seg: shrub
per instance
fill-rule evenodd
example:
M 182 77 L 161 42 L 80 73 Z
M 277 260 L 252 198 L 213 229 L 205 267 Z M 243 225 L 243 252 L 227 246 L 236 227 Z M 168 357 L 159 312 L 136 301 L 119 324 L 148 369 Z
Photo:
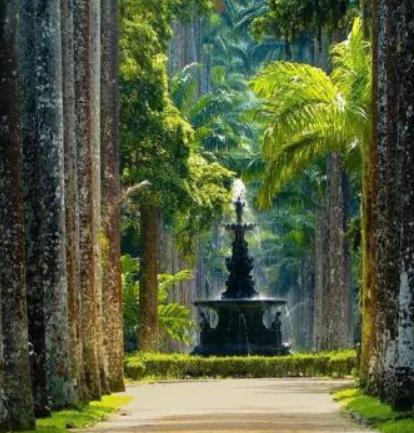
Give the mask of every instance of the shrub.
M 356 367 L 356 355 L 354 351 L 346 351 L 342 352 L 328 352 L 312 354 L 298 354 L 282 357 L 262 357 L 258 356 L 246 357 L 213 357 L 205 358 L 186 355 L 172 354 L 136 354 L 127 358 L 125 364 L 126 377 L 133 380 L 142 380 L 146 378 L 152 378 L 156 380 L 175 379 L 220 378 L 274 378 L 297 377 L 344 377 L 353 374 Z

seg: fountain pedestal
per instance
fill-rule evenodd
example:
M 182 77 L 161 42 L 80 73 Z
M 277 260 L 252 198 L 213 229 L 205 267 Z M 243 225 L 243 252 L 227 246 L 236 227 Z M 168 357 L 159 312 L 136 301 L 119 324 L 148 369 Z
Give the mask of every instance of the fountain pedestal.
M 269 328 L 264 325 L 264 315 L 271 310 L 286 305 L 286 301 L 275 298 L 261 298 L 256 290 L 252 274 L 254 266 L 254 260 L 249 256 L 248 245 L 245 239 L 245 233 L 253 229 L 256 225 L 248 223 L 243 223 L 243 214 L 244 204 L 240 197 L 235 203 L 237 222 L 226 225 L 226 229 L 234 233 L 234 240 L 232 248 L 232 256 L 226 259 L 226 265 L 229 272 L 229 277 L 226 283 L 227 289 L 218 300 L 202 300 L 195 303 L 196 307 L 212 309 L 218 315 L 218 324 L 215 328 L 211 328 L 205 316 L 201 313 L 202 319 L 200 325 L 201 330 L 200 343 L 192 354 L 204 356 L 211 356 L 262 355 L 266 356 L 289 355 L 289 347 L 282 340 L 280 313 L 276 313 L 272 324 Z

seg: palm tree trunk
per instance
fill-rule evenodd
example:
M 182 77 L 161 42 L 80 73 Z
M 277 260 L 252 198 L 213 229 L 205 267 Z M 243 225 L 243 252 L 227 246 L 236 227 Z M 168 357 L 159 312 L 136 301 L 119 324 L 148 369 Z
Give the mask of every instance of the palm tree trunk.
M 96 212 L 95 207 L 95 139 L 94 135 L 96 126 L 93 119 L 94 85 L 90 66 L 94 58 L 92 51 L 93 27 L 91 0 L 74 0 L 74 16 L 75 80 L 76 114 L 76 129 L 78 161 L 79 217 L 80 284 L 81 304 L 81 323 L 83 342 L 83 351 L 85 371 L 85 380 L 89 398 L 99 399 L 102 394 L 99 353 L 98 347 L 99 341 L 99 298 L 97 286 L 99 282 L 96 273 L 97 268 L 96 255 L 94 244 L 96 240 L 95 225 Z
M 378 313 L 376 319 L 377 332 L 375 350 L 369 352 L 371 356 L 370 363 L 374 368 L 369 377 L 369 389 L 392 403 L 398 409 L 409 410 L 414 402 L 414 276 L 412 264 L 414 259 L 414 220 L 412 214 L 414 202 L 414 160 L 413 155 L 414 123 L 412 113 L 412 108 L 414 101 L 414 86 L 412 82 L 412 76 L 414 72 L 414 57 L 412 51 L 414 40 L 414 6 L 411 1 L 393 2 L 378 0 L 374 6 L 375 29 L 374 62 L 374 125 L 376 132 L 374 144 L 378 153 L 375 158 L 377 183 L 377 206 L 378 216 L 376 220 L 376 268 L 378 275 Z
M 312 345 L 313 349 L 318 351 L 322 349 L 322 340 L 324 325 L 323 315 L 325 298 L 324 293 L 324 268 L 325 264 L 324 243 L 324 237 L 326 233 L 326 228 L 324 225 L 324 215 L 326 211 L 325 208 L 320 205 L 315 211 L 315 245 L 314 249 L 315 253 L 315 269 L 314 292 L 313 328 L 313 341 Z
M 391 400 L 395 408 L 405 410 L 410 410 L 414 403 L 414 273 L 413 269 L 414 255 L 414 219 L 413 214 L 414 196 L 414 121 L 412 112 L 414 101 L 414 84 L 412 80 L 414 72 L 414 55 L 412 49 L 414 42 L 414 5 L 410 0 L 399 2 L 394 2 L 387 12 L 387 22 L 389 47 L 388 52 L 388 66 L 390 70 L 387 82 L 389 93 L 392 88 L 393 93 L 389 99 L 389 133 L 389 149 L 388 158 L 394 157 L 393 172 L 390 177 L 390 186 L 393 199 L 390 203 L 390 217 L 393 217 L 394 225 L 390 227 L 390 234 L 394 237 L 399 236 L 398 240 L 390 244 L 394 247 L 391 252 L 394 258 L 400 261 L 398 269 L 390 275 L 394 284 L 392 286 L 395 300 L 391 307 L 396 306 L 398 323 L 396 331 L 397 339 L 396 345 L 397 353 L 393 383 L 388 383 L 388 395 L 392 392 Z M 396 221 L 394 204 L 400 206 L 400 212 Z M 391 182 L 399 174 L 399 182 Z M 395 137 L 397 141 L 397 145 L 395 150 Z M 399 121 L 397 125 L 395 121 L 396 117 Z M 391 313 L 396 313 L 394 308 Z
M 140 282 L 139 305 L 139 347 L 142 352 L 158 352 L 159 348 L 159 329 L 158 306 L 158 246 L 160 217 L 159 210 L 153 207 L 143 205 L 141 209 L 140 225 L 141 225 L 141 243 L 142 252 L 140 258 Z
M 4 388 L 4 378 L 5 372 L 4 357 L 3 340 L 4 338 L 2 326 L 2 311 L 1 304 L 2 306 L 1 293 L 1 286 L 0 288 L 0 432 L 3 432 L 9 430 L 8 425 L 8 413 L 6 407 L 6 398 Z
M 2 425 L 14 430 L 34 430 L 33 401 L 30 374 L 28 329 L 25 276 L 24 219 L 22 187 L 22 148 L 18 83 L 18 44 L 19 40 L 18 29 L 18 7 L 16 1 L 6 0 L 0 3 L 0 92 L 2 96 L 0 103 L 0 277 L 2 334 L 4 370 L 2 380 L 2 387 L 6 397 L 6 411 L 0 416 Z M 6 412 L 9 419 L 4 420 Z
M 91 4 L 91 38 L 90 42 L 91 54 L 91 88 L 92 106 L 91 129 L 91 135 L 93 150 L 93 192 L 94 212 L 95 216 L 93 221 L 95 266 L 95 291 L 97 312 L 96 317 L 96 329 L 98 360 L 102 394 L 110 394 L 108 378 L 108 365 L 103 341 L 104 317 L 103 319 L 102 262 L 102 249 L 105 242 L 102 238 L 101 193 L 101 54 L 101 0 L 94 0 Z
M 314 303 L 314 263 L 310 255 L 305 254 L 301 261 L 301 274 L 302 296 L 302 311 L 301 318 L 302 316 L 301 333 L 301 347 L 306 350 L 311 350 L 313 337 L 313 325 Z
M 46 0 L 39 0 L 31 5 L 23 4 L 23 10 L 31 13 L 22 26 L 22 37 L 23 41 L 22 64 L 24 141 L 27 230 L 26 242 L 28 263 L 27 280 L 29 305 L 30 337 L 33 348 L 33 371 L 36 412 L 43 414 L 47 413 L 50 407 L 61 408 L 74 403 L 74 391 L 69 356 L 68 321 L 68 304 L 66 270 L 64 188 L 63 119 L 62 94 L 62 61 L 61 48 L 60 5 Z M 30 48 L 36 53 L 35 57 L 29 52 Z
M 79 226 L 79 205 L 78 182 L 76 128 L 74 72 L 73 0 L 61 0 L 62 44 L 63 84 L 64 138 L 65 160 L 65 201 L 66 223 L 66 244 L 69 314 L 69 326 L 70 352 L 72 371 L 76 386 L 77 399 L 85 401 L 87 396 L 85 385 L 80 318 L 81 305 L 80 300 L 80 281 Z
M 347 177 L 343 170 L 343 163 L 340 155 L 336 154 L 331 154 L 328 161 L 329 221 L 329 249 L 330 267 L 327 298 L 328 316 L 327 326 L 328 330 L 328 350 L 336 350 L 352 347 L 352 342 L 350 334 L 350 326 L 349 322 L 352 318 L 351 312 L 351 298 L 350 293 L 352 289 L 350 282 L 350 277 L 351 271 L 349 245 L 346 238 L 347 222 L 348 192 L 347 194 L 348 184 Z
M 363 196 L 361 217 L 362 221 L 362 287 L 361 300 L 362 318 L 361 341 L 361 351 L 359 371 L 361 382 L 371 387 L 374 382 L 372 378 L 374 371 L 373 367 L 377 364 L 377 337 L 376 326 L 378 314 L 378 284 L 376 239 L 378 228 L 378 215 L 377 211 L 378 203 L 378 154 L 377 149 L 378 131 L 375 126 L 372 130 L 373 136 L 366 140 L 368 146 L 363 155 L 363 177 L 362 182 Z M 374 70 L 372 107 L 374 124 L 378 124 L 380 113 L 378 102 L 379 88 L 383 83 L 378 80 L 379 69 L 383 69 L 383 61 L 379 65 L 378 46 L 380 29 L 378 20 L 374 18 L 373 43 L 373 60 Z M 368 2 L 362 5 L 366 6 Z
M 37 43 L 37 57 L 36 72 L 37 86 L 36 111 L 38 122 L 38 161 L 43 169 L 39 171 L 40 177 L 29 179 L 33 182 L 39 182 L 42 189 L 42 196 L 33 198 L 42 200 L 38 203 L 42 208 L 40 238 L 42 253 L 37 259 L 39 274 L 43 283 L 46 342 L 46 366 L 48 385 L 52 407 L 58 409 L 72 405 L 75 401 L 69 354 L 68 298 L 66 272 L 65 227 L 64 190 L 64 151 L 62 89 L 62 46 L 60 22 L 60 3 L 53 0 L 39 0 L 35 3 L 37 8 L 35 34 L 40 37 Z
M 377 157 L 374 146 L 370 143 L 369 155 L 364 163 L 363 178 L 362 225 L 362 270 L 363 274 L 362 279 L 361 307 L 362 313 L 361 350 L 359 372 L 362 383 L 368 384 L 369 376 L 373 373 L 370 369 L 370 366 L 375 355 L 375 351 L 377 346 L 377 339 L 376 326 L 378 314 L 378 291 L 376 253 L 376 242 L 377 224 L 376 201 L 377 194 L 376 187 L 376 175 L 375 170 Z
M 20 87 L 24 90 L 21 95 L 22 140 L 23 144 L 24 170 L 23 176 L 24 186 L 25 225 L 26 237 L 26 277 L 28 304 L 29 338 L 31 349 L 31 365 L 35 411 L 36 415 L 48 415 L 50 411 L 50 400 L 45 366 L 46 362 L 46 328 L 44 308 L 43 284 L 39 275 L 38 260 L 42 255 L 40 240 L 41 228 L 40 200 L 42 196 L 42 191 L 38 176 L 40 165 L 38 147 L 38 122 L 36 114 L 36 87 L 33 82 L 33 73 L 37 60 L 35 55 L 36 51 L 35 26 L 35 3 L 30 0 L 20 0 Z
M 108 362 L 108 377 L 110 389 L 117 392 L 124 391 L 124 380 L 123 363 L 124 349 L 121 275 L 120 258 L 120 210 L 118 205 L 120 198 L 119 125 L 119 87 L 118 66 L 119 62 L 118 43 L 118 6 L 116 0 L 102 0 L 102 66 L 101 87 L 102 91 L 101 108 L 101 149 L 102 217 L 103 235 L 106 245 L 103 263 L 103 288 L 104 334 L 104 345 Z

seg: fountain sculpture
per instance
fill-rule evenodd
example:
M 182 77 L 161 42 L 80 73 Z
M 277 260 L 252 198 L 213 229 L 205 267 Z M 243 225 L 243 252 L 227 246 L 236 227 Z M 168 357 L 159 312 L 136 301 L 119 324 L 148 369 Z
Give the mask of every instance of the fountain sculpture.
M 282 332 L 281 311 L 276 311 L 271 327 L 266 327 L 264 323 L 264 317 L 266 313 L 286 304 L 285 300 L 274 298 L 262 298 L 255 289 L 255 283 L 252 276 L 252 272 L 254 268 L 254 259 L 249 256 L 248 244 L 245 239 L 245 233 L 254 229 L 255 224 L 242 222 L 245 205 L 240 196 L 235 203 L 237 221 L 226 225 L 226 229 L 234 233 L 234 239 L 232 247 L 232 256 L 226 259 L 226 266 L 229 272 L 229 277 L 226 283 L 227 290 L 221 294 L 221 298 L 216 300 L 201 300 L 194 304 L 201 309 L 209 308 L 215 311 L 218 317 L 218 323 L 215 329 L 211 326 L 205 314 L 201 312 L 200 328 L 201 334 L 200 343 L 192 354 L 204 356 L 261 355 L 269 356 L 289 354 L 289 348 L 282 340 Z

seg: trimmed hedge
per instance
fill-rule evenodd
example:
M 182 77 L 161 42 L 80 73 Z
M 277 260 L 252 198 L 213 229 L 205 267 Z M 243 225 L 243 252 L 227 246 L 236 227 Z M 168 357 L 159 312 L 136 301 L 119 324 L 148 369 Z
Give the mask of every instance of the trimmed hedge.
M 209 378 L 278 378 L 301 377 L 345 377 L 353 374 L 356 367 L 356 353 L 352 351 L 345 351 L 341 352 L 328 352 L 313 354 L 299 354 L 283 357 L 261 357 L 257 356 L 247 357 L 214 357 L 206 358 L 174 354 L 170 355 L 162 354 L 138 354 L 127 357 L 125 364 L 126 377 L 135 381 L 150 378 L 156 380 Z

